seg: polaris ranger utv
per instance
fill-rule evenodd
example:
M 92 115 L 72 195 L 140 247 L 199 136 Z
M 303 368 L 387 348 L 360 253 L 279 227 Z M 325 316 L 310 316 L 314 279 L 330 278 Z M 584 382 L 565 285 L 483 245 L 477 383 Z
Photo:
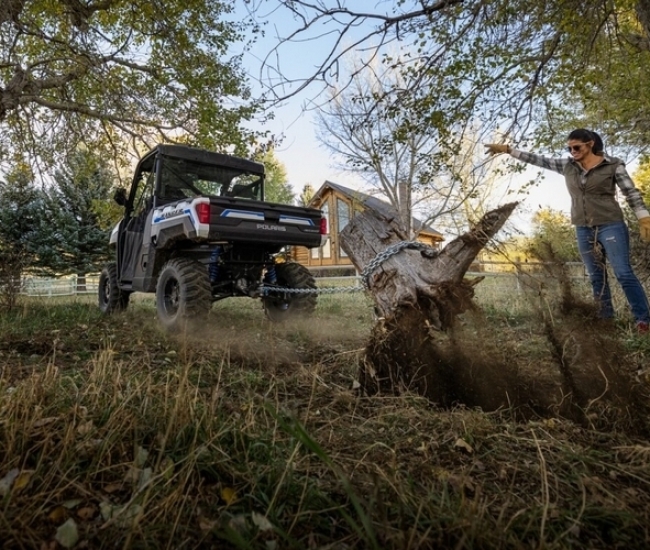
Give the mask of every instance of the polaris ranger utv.
M 158 319 L 168 328 L 176 328 L 187 318 L 207 315 L 214 301 L 233 296 L 260 298 L 269 320 L 280 321 L 297 314 L 312 313 L 316 304 L 315 283 L 310 271 L 298 263 L 281 261 L 278 254 L 286 245 L 299 245 L 311 248 L 321 246 L 327 236 L 327 223 L 320 210 L 310 208 L 264 202 L 264 165 L 236 157 L 178 145 L 158 145 L 141 159 L 137 166 L 130 191 L 119 189 L 114 198 L 124 209 L 124 217 L 111 232 L 110 245 L 115 251 L 115 261 L 104 267 L 99 280 L 99 308 L 106 314 L 126 309 L 132 292 L 155 292 Z

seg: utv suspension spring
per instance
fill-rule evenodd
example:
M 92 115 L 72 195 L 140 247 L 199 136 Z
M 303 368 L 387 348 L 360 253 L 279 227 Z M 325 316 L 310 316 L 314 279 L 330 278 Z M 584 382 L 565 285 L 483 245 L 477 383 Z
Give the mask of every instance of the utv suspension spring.
M 216 246 L 213 250 L 210 256 L 209 271 L 210 282 L 214 283 L 217 281 L 219 273 L 219 267 L 218 262 L 221 252 L 221 246 Z

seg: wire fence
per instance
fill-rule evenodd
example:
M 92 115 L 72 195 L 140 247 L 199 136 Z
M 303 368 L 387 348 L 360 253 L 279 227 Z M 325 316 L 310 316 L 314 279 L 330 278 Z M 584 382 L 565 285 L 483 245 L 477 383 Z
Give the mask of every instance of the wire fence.
M 552 263 L 530 262 L 518 264 L 502 262 L 483 262 L 473 264 L 470 270 L 465 275 L 469 280 L 479 276 L 484 279 L 474 287 L 475 299 L 480 306 L 491 306 L 513 312 L 529 311 L 532 303 L 537 303 L 541 297 L 561 296 L 566 289 L 562 290 L 562 284 L 569 284 L 572 295 L 589 301 L 592 293 L 588 275 L 581 262 L 567 263 L 560 266 Z M 332 276 L 316 277 L 318 288 L 336 286 L 353 287 L 361 284 L 361 276 Z M 623 304 L 623 298 L 617 284 L 612 284 L 612 291 L 614 302 Z M 329 300 L 329 296 L 323 295 L 322 298 Z
M 545 278 L 546 263 L 515 263 L 490 261 L 474 263 L 465 275 L 469 277 L 481 276 L 493 281 L 488 285 L 495 289 L 501 289 L 506 293 L 523 291 L 528 286 L 527 279 L 538 277 Z M 74 275 L 52 278 L 29 276 L 23 277 L 20 284 L 20 293 L 25 296 L 42 297 L 73 296 L 98 293 L 99 274 L 88 274 L 84 276 Z M 361 286 L 361 275 L 331 276 L 320 276 L 316 275 L 317 287 L 324 288 L 331 286 Z M 587 281 L 587 275 L 582 263 L 574 262 L 565 264 L 566 271 L 570 278 L 577 282 Z
M 33 297 L 47 297 L 70 296 L 89 294 L 96 294 L 98 290 L 99 274 L 93 274 L 82 276 L 74 275 L 55 278 L 33 277 L 31 276 L 23 277 L 21 281 L 20 292 L 23 295 Z
M 476 262 L 465 275 L 470 278 L 483 276 L 484 280 L 475 289 L 477 300 L 482 303 L 503 307 L 514 310 L 527 307 L 527 302 L 532 294 L 538 293 L 542 290 L 547 291 L 559 285 L 559 281 L 548 268 L 547 264 L 534 263 Z M 99 274 L 89 274 L 83 277 L 74 275 L 55 278 L 48 278 L 28 276 L 21 279 L 20 294 L 24 296 L 46 298 L 91 295 L 98 293 Z M 582 263 L 569 263 L 564 265 L 564 271 L 577 295 L 588 297 L 590 293 L 589 281 Z M 328 289 L 333 287 L 350 288 L 356 287 L 361 289 L 361 275 L 347 276 L 330 276 L 316 277 L 317 287 L 323 289 L 323 299 Z

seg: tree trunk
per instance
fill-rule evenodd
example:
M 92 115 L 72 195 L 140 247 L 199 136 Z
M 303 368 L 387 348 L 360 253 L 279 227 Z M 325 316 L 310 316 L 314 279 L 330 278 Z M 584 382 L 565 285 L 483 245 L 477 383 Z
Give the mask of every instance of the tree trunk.
M 353 219 L 341 234 L 341 244 L 358 270 L 363 272 L 369 264 L 380 264 L 366 276 L 366 283 L 374 299 L 379 319 L 373 330 L 360 376 L 362 387 L 367 393 L 394 392 L 407 388 L 443 404 L 461 401 L 469 405 L 476 405 L 478 387 L 463 379 L 463 373 L 457 369 L 452 356 L 442 359 L 431 335 L 437 331 L 445 331 L 452 326 L 457 315 L 473 307 L 474 286 L 483 278 L 466 281 L 463 276 L 479 252 L 503 225 L 518 203 L 510 203 L 487 213 L 473 229 L 450 242 L 439 252 L 429 249 L 406 248 L 386 257 L 399 247 L 398 243 L 408 240 L 401 230 L 398 218 L 386 218 L 376 211 L 368 210 Z M 490 401 L 494 388 L 487 388 L 479 404 L 485 405 L 485 399 Z M 502 404 L 499 397 L 487 406 L 496 408 Z M 504 387 L 504 394 L 515 390 Z

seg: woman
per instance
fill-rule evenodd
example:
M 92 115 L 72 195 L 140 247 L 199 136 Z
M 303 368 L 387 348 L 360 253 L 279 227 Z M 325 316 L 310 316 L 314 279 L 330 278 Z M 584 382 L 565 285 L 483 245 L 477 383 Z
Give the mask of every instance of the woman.
M 597 133 L 584 129 L 576 129 L 569 134 L 567 141 L 570 158 L 550 158 L 514 149 L 504 144 L 486 144 L 487 152 L 491 154 L 506 153 L 521 161 L 563 174 L 571 199 L 571 221 L 576 227 L 578 247 L 589 276 L 601 318 L 613 318 L 614 314 L 610 289 L 607 277 L 606 260 L 610 262 L 615 275 L 625 294 L 635 319 L 637 331 L 647 333 L 650 327 L 650 311 L 645 291 L 631 267 L 629 257 L 629 235 L 622 211 L 616 199 L 616 188 L 620 189 L 626 198 L 628 204 L 638 218 L 642 240 L 650 243 L 650 214 L 644 203 L 641 193 L 636 189 L 621 160 L 604 154 L 602 140 Z

